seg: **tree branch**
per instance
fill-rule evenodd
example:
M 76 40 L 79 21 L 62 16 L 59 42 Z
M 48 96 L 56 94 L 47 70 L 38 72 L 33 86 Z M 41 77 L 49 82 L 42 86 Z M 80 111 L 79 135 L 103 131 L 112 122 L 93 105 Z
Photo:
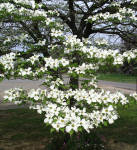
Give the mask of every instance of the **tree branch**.
M 74 4 L 74 0 L 68 0 L 69 12 L 70 21 L 72 25 L 73 28 L 71 28 L 73 33 L 74 35 L 77 30 L 75 22 L 75 15 Z
M 27 26 L 23 21 L 19 21 L 20 25 L 21 24 L 25 31 L 27 31 L 29 35 L 33 38 L 35 42 L 38 42 L 37 36 L 36 38 L 35 36 L 32 31 L 31 31 L 29 27 L 27 27 Z

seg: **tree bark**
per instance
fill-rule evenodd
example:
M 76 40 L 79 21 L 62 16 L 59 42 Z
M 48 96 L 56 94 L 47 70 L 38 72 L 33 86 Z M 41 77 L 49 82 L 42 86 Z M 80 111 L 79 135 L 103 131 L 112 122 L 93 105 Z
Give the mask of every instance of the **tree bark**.
M 71 76 L 70 75 L 70 80 L 69 85 L 70 83 L 70 88 L 73 90 L 77 89 L 79 84 L 78 83 L 78 78 L 79 77 L 75 78 Z M 70 97 L 70 102 L 69 107 L 71 110 L 71 107 L 73 107 L 75 103 L 75 99 L 72 97 L 71 99 Z
M 79 88 L 79 76 L 73 77 L 75 76 L 70 76 L 70 82 L 69 80 L 70 87 L 73 91 L 74 90 Z M 73 63 L 78 63 L 76 64 L 80 65 L 80 55 L 79 57 L 78 53 L 74 53 L 72 57 L 74 60 L 73 59 Z M 69 105 L 70 109 L 71 109 L 71 108 L 75 103 L 75 99 L 72 97 L 70 100 L 70 107 Z M 74 59 L 74 58 L 75 58 L 76 59 Z

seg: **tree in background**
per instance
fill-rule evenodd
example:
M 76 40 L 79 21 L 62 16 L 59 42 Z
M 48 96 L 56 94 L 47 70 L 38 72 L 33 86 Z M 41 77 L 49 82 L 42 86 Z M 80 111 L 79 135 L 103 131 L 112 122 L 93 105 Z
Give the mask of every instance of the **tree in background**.
M 129 38 L 122 40 L 121 47 L 121 51 L 127 51 L 131 49 L 136 49 L 137 47 L 137 28 L 135 27 L 131 29 L 129 27 L 128 32 L 132 33 L 132 35 L 129 35 Z M 136 75 L 137 73 L 137 62 L 133 60 L 129 62 L 127 61 L 126 60 L 121 68 L 121 71 L 122 73 Z
M 46 125 L 50 125 L 52 131 L 63 132 L 67 137 L 64 142 L 70 145 L 69 140 L 73 140 L 72 135 L 78 135 L 84 131 L 88 133 L 92 132 L 96 128 L 104 125 L 111 124 L 118 118 L 117 106 L 123 106 L 128 104 L 129 102 L 128 98 L 120 92 L 112 93 L 109 91 L 105 91 L 98 88 L 96 82 L 96 72 L 120 66 L 125 61 L 137 60 L 137 50 L 128 51 L 122 54 L 117 50 L 110 49 L 110 47 L 104 40 L 98 41 L 93 46 L 91 41 L 86 38 L 84 38 L 87 32 L 86 28 L 82 29 L 81 34 L 77 35 L 75 33 L 71 34 L 66 26 L 62 25 L 60 18 L 63 12 L 59 10 L 50 10 L 55 8 L 50 6 L 47 10 L 48 4 L 44 3 L 39 3 L 42 1 L 16 0 L 8 0 L 6 1 L 0 2 L 0 10 L 1 18 L 9 17 L 22 26 L 24 34 L 13 36 L 12 40 L 18 41 L 19 45 L 26 45 L 26 53 L 10 53 L 0 57 L 0 76 L 1 80 L 8 78 L 8 79 L 12 78 L 35 79 L 45 78 L 43 84 L 45 85 L 45 89 L 34 89 L 26 90 L 19 88 L 11 89 L 7 91 L 4 97 L 5 100 L 19 104 L 29 104 L 31 109 L 36 109 L 38 113 L 46 115 L 44 121 Z M 89 26 L 94 24 L 96 22 L 96 28 L 99 28 L 99 23 L 101 22 L 103 30 L 109 30 L 107 26 L 114 26 L 109 22 L 123 22 L 127 23 L 127 17 L 129 22 L 136 22 L 135 12 L 131 9 L 124 7 L 126 3 L 127 7 L 137 4 L 137 1 L 133 1 L 121 2 L 122 3 L 111 1 L 94 1 L 90 4 L 93 11 L 96 14 L 89 14 L 88 17 L 83 19 L 85 24 Z M 82 143 L 82 149 L 91 148 L 90 141 L 86 140 L 84 144 L 80 138 L 77 145 L 71 145 L 75 150 L 80 148 Z M 73 12 L 73 1 L 65 1 L 72 10 L 68 12 L 68 18 L 71 22 L 74 16 L 75 12 Z M 118 7 L 112 14 L 106 12 L 112 8 Z M 137 95 L 135 92 L 132 96 L 132 100 L 136 103 Z M 100 10 L 105 9 L 104 15 Z M 68 83 L 66 83 L 65 76 L 68 78 Z M 82 2 L 86 5 L 85 1 Z
M 10 30 L 8 30 L 8 26 L 4 26 L 4 25 L 2 22 L 0 25 L 0 56 L 6 54 L 6 53 L 10 53 L 13 46 L 14 48 L 15 44 L 13 42 L 10 46 L 8 42 L 12 41 L 11 40 L 11 39 L 8 38 L 9 33 L 11 37 L 11 34 L 13 30 L 13 29 L 10 28 Z M 7 37 L 7 40 L 5 40 L 5 37 Z
M 60 0 L 56 1 L 48 0 L 41 0 L 29 1 L 29 5 L 25 0 L 23 3 L 24 4 L 19 6 L 19 2 L 18 1 L 10 0 L 12 1 L 8 1 L 11 8 L 13 4 L 16 7 L 20 7 L 20 13 L 24 12 L 26 8 L 30 10 L 32 9 L 30 8 L 36 9 L 34 4 L 41 5 L 42 12 L 46 12 L 51 10 L 58 11 L 58 16 L 53 16 L 57 19 L 60 20 L 63 25 L 74 35 L 77 35 L 77 39 L 78 38 L 82 39 L 82 37 L 86 38 L 90 37 L 95 34 L 117 35 L 125 41 L 129 41 L 130 39 L 130 43 L 136 43 L 132 39 L 132 33 L 129 29 L 136 28 L 136 13 L 137 9 L 136 5 L 136 1 L 122 0 L 117 1 L 115 0 L 101 0 L 97 1 L 93 0 L 84 0 L 80 1 L 76 0 Z M 30 40 L 33 44 L 41 40 L 46 39 L 47 46 L 50 41 L 48 34 L 48 31 L 43 25 L 40 21 L 34 19 L 24 18 L 23 20 L 19 19 L 19 15 L 15 15 L 14 12 L 12 15 L 7 13 L 8 14 L 1 15 L 1 22 L 5 22 L 9 25 L 10 22 L 18 23 L 18 28 L 22 30 L 24 33 L 21 38 L 23 41 L 23 35 L 24 37 L 24 41 L 28 39 L 24 36 L 27 36 L 32 39 Z M 1 1 L 1 8 L 5 6 L 2 6 L 5 1 Z M 45 50 L 41 48 L 40 52 L 41 51 L 46 54 Z M 5 35 L 4 37 L 5 41 L 7 38 Z M 12 12 L 12 7 L 11 9 Z M 13 41 L 13 36 L 12 39 Z

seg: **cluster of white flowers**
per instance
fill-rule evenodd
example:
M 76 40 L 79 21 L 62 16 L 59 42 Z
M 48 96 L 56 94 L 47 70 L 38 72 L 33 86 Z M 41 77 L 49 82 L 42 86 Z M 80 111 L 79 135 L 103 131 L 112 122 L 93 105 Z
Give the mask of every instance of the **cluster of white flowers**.
M 20 76 L 33 75 L 33 72 L 31 67 L 30 67 L 26 69 L 24 69 L 20 68 L 19 73 Z
M 18 13 L 19 15 L 26 15 L 30 17 L 39 17 L 40 16 L 40 17 L 44 17 L 46 23 L 46 18 L 47 18 L 47 12 L 45 12 L 44 10 L 41 10 L 41 9 L 35 9 L 35 10 L 31 10 L 31 9 L 29 9 L 22 7 L 20 9 L 17 9 L 17 10 L 15 8 L 14 13 Z M 50 20 L 47 20 L 50 21 Z M 16 11 L 15 10 L 16 10 Z M 49 18 L 48 18 L 49 19 Z
M 3 65 L 5 70 L 9 70 L 14 69 L 15 61 L 14 59 L 16 58 L 16 53 L 11 52 L 11 53 L 4 55 L 0 57 L 0 64 L 2 64 Z
M 68 73 L 71 73 L 76 72 L 78 74 L 85 74 L 87 70 L 97 70 L 98 68 L 98 66 L 94 64 L 87 64 L 83 63 L 81 66 L 75 67 L 69 67 L 69 69 Z
M 7 101 L 12 102 L 16 104 L 21 104 L 22 102 L 22 100 L 20 100 L 21 94 L 23 90 L 24 89 L 19 88 L 15 88 L 13 89 L 12 89 L 5 91 L 5 94 L 4 99 L 9 100 Z
M 54 14 L 58 15 L 58 12 L 56 11 L 47 11 L 47 12 L 42 9 L 41 8 L 42 4 L 37 4 L 38 9 L 37 7 L 37 9 L 35 7 L 36 5 L 34 0 L 26 0 L 28 1 L 20 0 L 19 1 L 17 0 L 14 1 L 18 4 L 24 4 L 29 5 L 33 8 L 34 8 L 36 9 L 29 9 L 22 6 L 21 7 L 19 10 L 14 4 L 8 2 L 6 3 L 1 3 L 0 6 L 0 11 L 6 10 L 8 13 L 15 14 L 19 15 L 24 16 L 24 15 L 30 17 L 30 18 L 39 17 L 44 17 L 43 22 L 45 22 L 46 25 L 48 25 L 52 22 L 56 22 L 54 20 L 49 17 L 47 17 L 47 14 L 52 14 L 50 15 Z
M 123 64 L 124 59 L 128 59 L 128 60 L 132 59 L 136 59 L 137 57 L 137 50 L 135 49 L 136 50 L 127 51 L 122 54 L 120 54 L 118 50 L 114 50 L 108 49 L 110 50 L 100 49 L 96 47 L 91 46 L 89 49 L 85 47 L 82 48 L 82 52 L 87 53 L 89 58 L 94 58 L 92 57 L 107 59 L 105 58 L 112 57 L 114 58 L 113 64 L 115 65 L 119 64 Z
M 44 77 L 44 73 L 48 70 L 47 67 L 41 67 L 35 70 L 30 67 L 27 68 L 26 69 L 24 68 L 20 68 L 18 72 L 16 73 L 20 76 L 19 77 L 21 76 L 22 77 L 26 76 L 24 77 L 27 78 L 31 77 L 35 78 L 41 73 L 42 73 Z
M 119 9 L 119 13 L 124 14 L 122 15 L 126 14 L 130 15 L 132 19 L 137 20 L 136 17 L 136 12 L 129 8 L 126 8 L 124 7 Z
M 54 59 L 51 57 L 47 58 L 43 57 L 43 59 L 45 62 L 45 66 L 39 67 L 35 70 L 32 70 L 31 66 L 27 68 L 20 68 L 18 73 L 20 76 L 29 75 L 36 76 L 41 72 L 43 73 L 49 69 L 47 68 L 55 69 L 53 68 L 66 67 L 68 66 L 68 73 L 72 73 L 74 72 L 78 74 L 84 74 L 89 70 L 94 70 L 92 71 L 99 69 L 97 64 L 87 64 L 83 63 L 83 64 L 77 67 L 69 67 L 70 61 L 64 58 L 60 59 Z M 91 46 L 90 48 L 86 47 L 83 47 L 82 50 L 86 55 L 86 51 L 89 57 L 90 58 L 94 58 L 94 57 L 99 59 L 102 58 L 105 60 L 107 57 L 111 57 L 114 59 L 113 62 L 114 65 L 121 64 L 119 65 L 123 64 L 125 58 L 129 60 L 132 59 L 136 59 L 137 53 L 136 49 L 128 52 L 124 52 L 123 54 L 119 54 L 118 51 L 110 50 L 104 50 L 96 48 Z M 0 62 L 6 70 L 10 70 L 15 68 L 15 64 L 18 63 L 15 61 L 16 55 L 15 53 L 9 53 L 11 54 L 7 54 L 1 57 L 0 58 Z M 26 62 L 28 62 L 30 61 L 32 65 L 35 65 L 35 63 L 37 60 L 39 64 L 39 59 L 40 55 L 39 54 L 35 54 L 35 55 L 26 60 Z M 97 63 L 103 65 L 102 61 L 101 63 Z
M 98 45 L 108 45 L 108 44 L 107 40 L 103 39 L 96 39 L 95 43 Z
M 36 67 L 34 70 L 33 66 L 30 65 L 27 69 L 25 65 L 24 67 L 26 68 L 20 68 L 17 72 L 18 75 L 23 77 L 24 76 L 30 76 L 35 77 L 40 73 L 46 73 L 44 72 L 48 71 L 49 67 L 51 69 L 62 67 L 65 67 L 69 65 L 69 61 L 64 58 L 59 59 L 61 60 L 57 59 L 53 59 L 52 57 L 47 58 L 42 56 L 39 55 L 41 54 L 34 54 L 34 55 L 27 59 L 26 62 L 31 62 L 32 65 L 35 65 L 36 61 L 40 64 L 39 59 L 40 56 L 44 61 L 44 67 L 42 63 L 41 66 L 42 67 L 34 66 Z
M 46 39 L 42 39 L 44 40 L 39 40 L 38 43 L 37 43 L 34 45 L 44 46 L 46 42 Z
M 68 38 L 69 39 L 64 42 L 64 43 L 66 47 L 64 50 L 64 53 L 69 54 L 71 52 L 75 51 L 79 51 L 87 55 L 88 58 L 96 58 L 101 59 L 101 58 L 105 59 L 109 57 L 113 57 L 114 58 L 113 65 L 122 64 L 123 64 L 124 58 L 130 59 L 135 58 L 136 58 L 137 54 L 136 55 L 136 50 L 128 51 L 130 52 L 125 52 L 124 54 L 120 54 L 118 50 L 107 49 L 103 49 L 93 46 L 87 47 L 89 46 L 84 46 L 84 43 L 78 39 L 77 40 L 76 36 L 71 35 L 71 37 L 69 34 Z M 98 42 L 98 44 L 105 44 L 103 43 L 108 44 L 104 41 L 106 40 L 101 40 L 103 41 Z M 67 35 L 66 38 L 67 40 Z
M 46 12 L 43 10 L 36 10 L 32 13 L 34 13 L 33 16 L 33 17 L 44 16 L 42 17 L 47 18 L 47 12 Z
M 107 91 L 107 92 L 102 90 L 101 92 L 97 92 L 94 90 L 87 91 L 83 89 L 75 90 L 61 91 L 55 88 L 51 90 L 32 89 L 27 93 L 26 98 L 26 99 L 30 99 L 32 100 L 26 102 L 31 104 L 30 108 L 37 109 L 38 113 L 40 113 L 44 112 L 45 114 L 45 118 L 44 122 L 50 124 L 51 124 L 52 127 L 58 131 L 63 128 L 64 128 L 65 131 L 69 133 L 73 130 L 73 131 L 78 132 L 79 127 L 80 127 L 84 128 L 88 133 L 92 128 L 97 127 L 98 127 L 99 124 L 103 124 L 104 121 L 108 121 L 110 124 L 114 122 L 118 117 L 117 113 L 115 109 L 112 105 L 119 103 L 125 104 L 129 102 L 128 101 L 126 97 L 122 94 L 118 92 L 114 94 Z M 21 103 L 21 99 L 20 96 L 22 92 L 22 89 L 19 89 L 15 88 L 17 89 L 12 89 L 5 92 L 7 96 L 4 96 L 4 98 L 14 102 L 17 103 Z M 87 112 L 86 108 L 80 109 L 78 107 L 72 106 L 71 109 L 69 107 L 67 103 L 67 100 L 73 96 L 77 103 L 81 101 L 83 106 L 84 102 L 88 104 L 93 107 L 94 106 L 95 108 Z M 103 104 L 101 108 L 97 105 L 99 104 Z M 37 103 L 34 102 L 39 102 Z M 92 104 L 97 104 L 95 105 Z
M 137 0 L 131 0 L 132 5 L 133 4 L 137 3 Z
M 137 57 L 137 49 L 133 50 L 132 50 L 124 52 L 123 55 L 126 59 L 127 57 L 127 60 L 133 59 Z
M 92 86 L 96 88 L 98 87 L 96 80 L 96 76 L 95 78 L 94 76 L 88 84 L 90 86 Z
M 56 81 L 53 76 L 49 75 L 47 75 L 45 81 L 44 80 L 44 85 L 48 85 L 48 86 L 51 90 L 55 88 L 58 88 L 59 86 L 64 84 L 63 80 L 60 78 L 56 78 Z
M 64 35 L 62 31 L 61 30 L 57 30 L 53 28 L 51 31 L 51 36 L 56 37 L 63 36 Z
M 23 33 L 18 36 L 15 36 L 15 39 L 20 40 L 18 41 L 22 42 L 28 38 L 30 36 L 27 34 Z
M 40 54 L 34 54 L 34 55 L 30 57 L 30 58 L 25 61 L 30 62 L 33 64 L 37 61 L 39 61 Z
M 31 89 L 28 93 L 28 97 L 31 98 L 32 98 L 36 101 L 41 100 L 39 99 L 43 99 L 42 98 L 43 93 L 45 97 L 46 93 L 46 90 L 41 91 L 43 90 L 39 89 L 34 90 L 36 89 Z
M 0 11 L 7 9 L 5 10 L 10 13 L 15 10 L 15 6 L 12 4 L 8 2 L 9 3 L 1 3 L 0 6 Z
M 114 57 L 114 61 L 113 63 L 114 65 L 121 64 L 119 65 L 123 64 L 124 59 L 123 55 L 119 54 Z
M 4 40 L 3 44 L 6 44 L 11 41 L 11 37 L 6 37 L 8 38 Z
M 65 53 L 68 53 L 75 50 L 77 45 L 79 47 L 80 45 L 80 47 L 84 46 L 83 42 L 79 39 L 78 39 L 76 35 L 65 35 L 65 39 L 66 39 L 64 42 L 64 44 L 66 47 Z M 67 49 L 67 47 L 68 47 L 68 48 Z
M 112 6 L 117 7 L 115 6 L 120 7 L 121 6 L 120 2 L 116 2 L 114 1 L 110 4 L 110 8 Z
M 29 35 L 24 33 L 14 36 L 12 35 L 13 36 L 8 36 L 7 39 L 4 40 L 3 44 L 8 44 L 6 43 L 10 42 L 14 40 L 17 40 L 21 42 L 26 41 L 24 40 L 28 39 Z
M 114 59 L 113 64 L 115 65 L 119 64 L 123 64 L 123 59 L 124 61 L 123 55 L 118 52 L 120 51 L 114 50 L 110 50 L 112 49 L 107 50 L 103 49 L 98 49 L 97 47 L 93 47 L 91 46 L 89 50 L 89 57 L 95 57 L 101 59 L 101 58 L 105 59 L 109 57 L 113 57 Z
M 107 91 L 107 92 L 103 90 L 102 90 L 98 92 L 97 92 L 93 89 L 88 91 L 84 89 L 80 89 L 73 91 L 74 90 L 69 90 L 68 94 L 64 97 L 71 97 L 73 96 L 78 102 L 81 101 L 85 100 L 87 104 L 97 103 L 102 104 L 102 103 L 106 104 L 113 103 L 115 104 L 120 103 L 123 105 L 127 104 L 129 102 L 128 100 L 122 93 L 118 92 L 114 93 L 110 93 L 110 91 Z
M 55 130 L 58 131 L 63 128 L 64 128 L 65 131 L 69 133 L 72 131 L 78 132 L 79 128 L 83 128 L 84 129 L 88 132 L 95 127 L 96 127 L 105 120 L 107 120 L 110 124 L 114 122 L 118 117 L 116 112 L 114 110 L 112 106 L 111 106 L 104 108 L 100 111 L 96 111 L 94 110 L 93 112 L 89 113 L 86 112 L 86 109 L 83 109 L 81 110 L 75 107 L 73 107 L 70 109 L 67 107 L 59 107 L 55 104 L 49 103 L 48 102 L 47 107 L 45 107 L 41 108 L 41 110 L 46 112 L 45 118 L 44 122 L 47 123 L 51 122 L 50 123 Z M 63 114 L 62 116 L 59 114 Z M 54 111 L 55 110 L 57 111 Z
M 0 74 L 0 78 L 4 78 L 4 74 Z
M 22 4 L 29 5 L 30 6 L 34 9 L 36 5 L 34 0 L 14 0 L 14 2 L 18 4 Z
M 124 8 L 120 8 L 119 11 L 119 12 L 112 14 L 111 14 L 108 12 L 104 13 L 100 13 L 93 16 L 89 16 L 87 20 L 85 21 L 101 21 L 99 20 L 105 21 L 103 20 L 108 21 L 109 19 L 113 20 L 111 19 L 119 19 L 117 20 L 122 21 L 124 18 L 125 20 L 128 15 L 129 17 L 129 18 L 135 21 L 137 21 L 137 19 L 135 11 L 134 11 L 131 9 L 123 7 Z
M 51 81 L 50 85 L 50 89 L 55 89 L 53 88 L 60 86 L 58 85 L 63 85 L 64 83 L 62 82 L 64 81 L 59 78 L 57 78 L 56 81 Z
M 68 99 L 72 97 L 78 102 L 85 102 L 90 105 L 94 103 L 103 104 L 107 104 L 108 106 L 111 102 L 111 104 L 116 104 L 120 103 L 123 105 L 127 104 L 129 102 L 127 98 L 127 97 L 123 96 L 125 95 L 119 92 L 113 93 L 109 92 L 111 91 L 107 91 L 101 90 L 102 91 L 97 91 L 93 89 L 88 91 L 84 89 L 78 89 L 74 90 L 70 89 L 66 91 L 62 91 L 56 88 L 57 87 L 53 88 L 53 87 L 51 88 L 46 90 L 36 89 L 31 89 L 28 93 L 27 97 L 33 98 L 33 99 L 37 101 L 40 100 L 44 101 L 44 97 L 45 99 L 46 97 L 50 99 L 56 99 L 55 103 L 59 103 L 59 104 L 67 106 L 66 99 Z M 17 95 L 17 99 L 19 96 L 19 94 L 14 94 L 14 93 L 18 93 L 22 91 L 22 89 L 15 88 L 5 92 L 8 95 L 3 98 L 8 99 L 9 97 L 10 101 L 11 101 L 16 99 L 16 95 Z M 63 83 L 60 79 L 61 83 L 62 85 Z M 12 93 L 11 94 L 11 95 L 8 94 Z
M 61 65 L 64 66 L 64 67 L 69 65 L 69 60 L 64 59 L 66 58 L 61 58 L 60 60 L 58 59 L 54 59 L 51 57 L 47 58 L 44 58 L 45 64 L 46 62 L 45 67 L 50 67 L 51 69 L 56 68 L 57 68 Z

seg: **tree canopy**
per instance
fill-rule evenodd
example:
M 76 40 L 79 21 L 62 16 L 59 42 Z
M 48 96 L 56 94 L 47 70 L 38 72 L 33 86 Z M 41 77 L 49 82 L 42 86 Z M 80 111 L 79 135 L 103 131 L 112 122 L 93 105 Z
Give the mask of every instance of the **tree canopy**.
M 96 34 L 117 35 L 125 41 L 127 41 L 136 45 L 136 40 L 132 40 L 134 36 L 132 31 L 137 27 L 137 4 L 136 0 L 97 0 L 99 1 L 93 0 L 84 0 L 80 1 L 76 0 L 61 0 L 57 1 L 47 0 L 32 0 L 28 1 L 28 0 L 23 1 L 11 0 L 1 0 L 0 5 L 0 20 L 2 24 L 4 24 L 7 31 L 13 30 L 13 24 L 16 24 L 16 28 L 21 34 L 17 34 L 14 32 L 11 37 L 7 35 L 2 35 L 5 40 L 11 39 L 11 43 L 21 40 L 23 46 L 29 43 L 35 44 L 45 39 L 45 46 L 50 44 L 51 40 L 49 37 L 49 28 L 45 27 L 45 22 L 46 24 L 50 23 L 46 20 L 44 20 L 48 12 L 56 11 L 58 13 L 52 15 L 58 20 L 60 20 L 60 22 L 63 26 L 69 32 L 81 39 L 91 37 Z M 39 50 L 47 55 L 46 50 L 44 50 L 48 48 L 40 48 Z M 11 25 L 11 29 L 6 27 Z M 10 41 L 7 43 L 10 44 Z M 32 16 L 33 13 L 33 18 Z M 15 32 L 15 27 L 14 30 Z

